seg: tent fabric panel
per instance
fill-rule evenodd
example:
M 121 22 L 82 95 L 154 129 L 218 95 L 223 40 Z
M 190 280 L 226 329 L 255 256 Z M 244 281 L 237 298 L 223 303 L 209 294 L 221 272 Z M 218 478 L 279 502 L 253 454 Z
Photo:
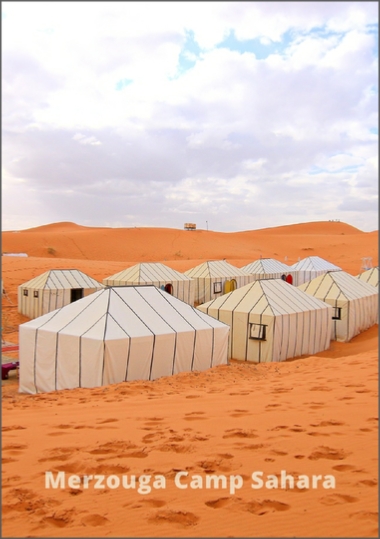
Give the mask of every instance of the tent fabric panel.
M 211 329 L 207 328 L 208 329 L 198 330 L 196 332 L 194 344 L 194 355 L 192 367 L 192 370 L 197 371 L 202 371 L 207 369 L 211 367 L 212 362 L 213 352 L 213 333 Z
M 103 380 L 103 384 L 113 384 L 122 382 L 125 380 L 125 376 L 131 339 L 124 329 L 110 316 L 108 316 L 105 332 L 105 346 L 104 359 Z
M 177 374 L 182 372 L 191 371 L 191 367 L 193 362 L 194 349 L 195 331 L 191 330 L 185 332 L 181 332 L 177 334 L 176 351 L 174 361 L 172 367 L 172 374 Z
M 122 320 L 123 315 L 128 322 L 128 332 L 131 337 L 140 335 L 161 334 L 169 333 L 173 331 L 163 317 L 155 311 L 141 295 L 137 290 L 140 287 L 122 287 L 118 289 L 112 289 L 113 291 L 110 302 L 110 308 L 114 318 Z
M 80 387 L 87 388 L 103 386 L 104 347 L 104 340 L 89 338 L 83 335 L 80 339 L 80 355 L 79 359 L 80 363 Z M 73 337 L 73 339 L 79 339 L 78 337 Z
M 34 369 L 35 347 L 36 330 L 32 327 L 26 327 L 20 324 L 19 331 L 19 355 L 20 359 L 19 372 L 19 392 L 24 393 L 35 394 L 37 391 L 34 382 Z
M 125 381 L 145 380 L 149 380 L 151 363 L 153 355 L 154 345 L 154 335 L 146 336 L 131 338 L 130 344 L 129 355 L 127 363 L 126 374 Z
M 36 330 L 34 350 L 34 382 L 37 393 L 48 392 L 56 390 L 56 370 L 57 338 L 57 334 L 46 330 L 42 328 Z M 22 361 L 20 354 L 20 366 Z
M 168 376 L 172 375 L 173 363 L 175 357 L 176 345 L 176 333 L 161 335 L 156 336 L 154 343 L 154 351 L 149 380 L 154 380 L 164 376 Z
M 65 389 L 71 389 L 80 387 L 80 369 L 79 365 L 81 354 L 80 337 L 66 334 L 64 333 L 57 333 L 56 360 L 56 390 Z

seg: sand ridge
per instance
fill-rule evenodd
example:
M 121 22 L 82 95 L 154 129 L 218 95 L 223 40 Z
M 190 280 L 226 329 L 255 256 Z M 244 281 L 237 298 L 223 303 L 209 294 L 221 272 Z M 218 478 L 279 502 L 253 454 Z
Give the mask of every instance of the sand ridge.
M 329 351 L 280 363 L 254 365 L 238 361 L 203 372 L 184 373 L 152 382 L 131 382 L 98 388 L 69 390 L 32 396 L 19 394 L 16 372 L 3 382 L 2 392 L 3 536 L 9 537 L 375 537 L 378 533 L 378 328 L 377 324 L 348 343 L 332 342 Z M 223 258 L 240 267 L 262 255 L 293 263 L 310 254 L 321 256 L 354 275 L 360 272 L 361 258 L 370 255 L 377 266 L 377 232 L 365 233 L 337 221 L 227 234 L 163 229 L 128 230 L 94 229 L 63 222 L 27 231 L 3 233 L 3 252 L 28 252 L 28 258 L 2 256 L 2 276 L 7 294 L 2 300 L 4 337 L 11 342 L 18 342 L 18 324 L 28 320 L 17 313 L 17 286 L 53 267 L 80 269 L 98 280 L 141 261 L 139 254 L 183 272 L 208 259 Z M 126 476 L 159 475 L 165 477 L 166 487 L 143 494 L 134 489 L 112 488 L 45 489 L 45 472 Z M 308 488 L 251 489 L 251 473 L 257 471 L 280 477 L 283 470 L 292 476 L 334 475 L 336 489 Z M 240 476 L 244 485 L 233 493 L 227 488 L 179 489 L 174 482 L 177 472 L 188 472 L 189 477 Z M 57 254 L 47 254 L 47 247 L 57 245 Z

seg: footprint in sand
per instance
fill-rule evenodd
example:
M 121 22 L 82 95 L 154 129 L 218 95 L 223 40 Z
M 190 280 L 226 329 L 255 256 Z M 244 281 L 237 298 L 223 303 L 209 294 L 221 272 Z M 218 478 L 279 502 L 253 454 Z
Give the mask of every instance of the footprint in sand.
M 101 515 L 97 514 L 89 514 L 91 515 L 84 516 L 81 520 L 82 524 L 86 526 L 103 526 L 109 522 L 109 519 Z
M 332 467 L 332 469 L 336 471 L 343 472 L 355 470 L 355 466 L 350 465 L 346 464 L 340 464 L 342 465 L 337 465 Z
M 224 435 L 223 436 L 224 439 L 229 438 L 237 437 L 238 438 L 257 438 L 258 436 L 253 430 L 233 429 L 228 429 L 224 432 L 229 433 Z
M 324 497 L 320 498 L 320 503 L 331 506 L 332 505 L 336 505 L 348 503 L 353 503 L 359 500 L 358 499 L 358 498 L 353 497 L 353 496 L 335 493 Z
M 350 454 L 341 449 L 336 449 L 325 446 L 320 446 L 311 453 L 308 458 L 311 460 L 327 459 L 332 460 L 343 460 Z
M 162 510 L 156 512 L 152 515 L 148 517 L 148 521 L 153 524 L 173 524 L 179 527 L 184 528 L 194 526 L 199 522 L 199 517 L 193 513 L 186 511 L 176 510 Z

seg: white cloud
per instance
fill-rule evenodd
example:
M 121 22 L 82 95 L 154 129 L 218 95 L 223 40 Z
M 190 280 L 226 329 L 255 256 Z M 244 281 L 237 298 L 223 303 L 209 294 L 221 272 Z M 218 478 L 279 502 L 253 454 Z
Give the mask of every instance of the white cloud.
M 75 2 L 27 3 L 3 2 L 3 165 L 7 180 L 4 222 L 11 222 L 17 199 L 24 224 L 28 214 L 33 227 L 40 220 L 71 220 L 96 225 L 126 222 L 149 226 L 181 226 L 189 214 L 204 220 L 206 213 L 213 214 L 214 229 L 229 230 L 284 224 L 295 219 L 328 220 L 335 207 L 342 221 L 346 215 L 368 230 L 377 227 L 377 213 L 372 209 L 363 213 L 361 208 L 377 194 L 378 135 L 374 131 L 378 124 L 378 59 L 376 50 L 377 6 L 372 2 L 188 2 L 180 3 L 158 2 Z M 23 199 L 16 190 L 21 187 L 39 195 L 35 206 L 28 200 L 27 211 L 22 212 Z M 234 51 L 216 46 L 232 33 L 240 42 Z M 272 52 L 259 60 L 254 48 L 260 44 Z M 314 202 L 323 190 L 324 203 Z

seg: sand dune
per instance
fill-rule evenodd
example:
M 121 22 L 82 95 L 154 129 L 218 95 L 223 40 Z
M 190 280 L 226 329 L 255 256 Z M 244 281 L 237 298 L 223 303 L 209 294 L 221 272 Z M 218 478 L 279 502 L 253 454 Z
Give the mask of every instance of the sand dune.
M 345 343 L 332 342 L 329 350 L 311 357 L 303 357 L 281 363 L 256 365 L 232 360 L 231 364 L 200 373 L 185 373 L 151 382 L 134 382 L 93 389 L 79 389 L 32 396 L 19 394 L 16 372 L 3 382 L 2 450 L 3 536 L 13 537 L 377 537 L 378 485 L 378 325 Z M 28 319 L 17 313 L 17 286 L 50 268 L 76 268 L 101 281 L 105 277 L 141 261 L 159 261 L 182 272 L 205 260 L 225 258 L 239 268 L 259 257 L 272 257 L 291 264 L 311 254 L 321 256 L 354 275 L 360 272 L 362 257 L 372 257 L 373 266 L 378 264 L 377 232 L 366 233 L 340 222 L 302 224 L 263 230 L 223 233 L 202 230 L 89 228 L 69 223 L 57 223 L 19 232 L 3 232 L 3 252 L 27 252 L 28 258 L 2 256 L 2 276 L 7 294 L 2 300 L 3 339 L 18 343 L 18 325 Z M 121 487 L 45 489 L 45 472 L 73 474 L 164 477 L 165 488 L 154 488 L 147 494 Z M 251 489 L 251 473 L 260 470 L 265 476 L 280 476 L 283 470 L 296 481 L 301 476 L 334 476 L 335 489 L 313 488 L 291 488 L 289 477 L 284 488 Z M 227 488 L 216 488 L 204 486 L 213 475 L 225 476 Z M 189 477 L 182 480 L 187 489 L 174 484 L 177 472 L 188 472 Z M 241 477 L 242 486 L 231 492 L 231 476 Z M 190 479 L 200 476 L 204 488 L 190 488 Z M 6 356 L 15 360 L 18 352 L 9 352 Z

